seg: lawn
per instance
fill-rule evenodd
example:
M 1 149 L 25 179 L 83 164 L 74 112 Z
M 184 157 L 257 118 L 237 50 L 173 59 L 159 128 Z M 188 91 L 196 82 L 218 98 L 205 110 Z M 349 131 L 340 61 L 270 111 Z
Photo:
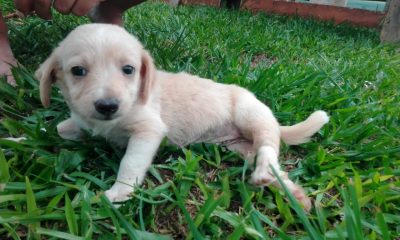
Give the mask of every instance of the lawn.
M 182 149 L 163 143 L 143 185 L 136 190 L 133 198 L 116 210 L 101 193 L 112 185 L 124 150 L 114 148 L 103 139 L 88 136 L 83 143 L 64 140 L 57 136 L 55 125 L 68 116 L 68 110 L 59 92 L 54 88 L 51 108 L 43 108 L 40 103 L 37 81 L 33 77 L 33 72 L 67 33 L 88 19 L 56 14 L 53 21 L 44 21 L 35 17 L 9 20 L 10 36 L 15 55 L 24 67 L 15 69 L 15 76 L 19 85 L 15 89 L 0 81 L 0 138 L 24 136 L 28 139 L 19 143 L 0 139 L 0 182 L 7 182 L 5 189 L 0 195 L 0 239 L 269 239 L 400 239 L 400 55 L 394 46 L 380 45 L 378 31 L 307 20 L 201 7 L 173 7 L 157 3 L 145 3 L 131 10 L 125 16 L 125 28 L 140 39 L 153 56 L 158 67 L 170 71 L 185 71 L 220 82 L 239 85 L 247 88 L 272 109 L 282 124 L 293 124 L 304 119 L 315 110 L 322 109 L 329 113 L 331 120 L 309 143 L 294 147 L 283 146 L 280 160 L 283 167 L 290 172 L 290 178 L 302 185 L 313 200 L 315 206 L 308 215 L 283 191 L 271 188 L 260 189 L 249 184 L 250 171 L 246 163 L 237 155 L 215 145 L 202 144 L 192 145 Z M 3 11 L 12 11 L 12 6 L 4 1 Z

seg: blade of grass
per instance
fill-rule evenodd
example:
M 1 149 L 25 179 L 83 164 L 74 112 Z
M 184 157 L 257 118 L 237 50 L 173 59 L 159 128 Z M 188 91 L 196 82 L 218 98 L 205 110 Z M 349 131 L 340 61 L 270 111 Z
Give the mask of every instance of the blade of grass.
M 323 239 L 323 237 L 312 225 L 303 209 L 300 205 L 300 204 L 297 200 L 289 190 L 280 177 L 272 165 L 270 165 L 271 170 L 272 169 L 273 173 L 278 180 L 289 200 L 289 202 L 291 206 L 295 211 L 300 219 L 303 225 L 311 238 L 316 240 L 321 239 Z
M 9 172 L 9 167 L 7 161 L 5 157 L 2 149 L 0 147 L 0 192 L 4 190 L 6 184 L 9 180 L 10 177 Z
M 139 200 L 139 210 L 138 208 L 139 216 L 139 221 L 140 229 L 143 231 L 145 231 L 145 225 L 143 215 L 143 192 L 140 193 L 141 198 Z
M 65 214 L 69 230 L 70 233 L 76 236 L 78 235 L 78 224 L 77 219 L 76 219 L 74 210 L 72 206 L 71 201 L 68 195 L 68 193 L 65 193 Z
M 121 224 L 123 228 L 124 228 L 130 239 L 152 240 L 169 240 L 172 239 L 167 236 L 164 236 L 150 233 L 146 232 L 138 231 L 133 228 L 131 224 L 129 224 L 125 218 L 115 207 L 108 199 L 105 195 L 101 195 L 100 198 L 101 201 L 105 207 L 109 207 L 110 210 L 114 213 Z
M 221 206 L 226 207 L 226 208 L 230 206 L 232 196 L 232 192 L 230 188 L 229 175 L 228 171 L 226 171 L 222 174 L 222 178 L 221 180 L 222 184 L 222 188 L 223 194 L 221 198 L 222 202 L 221 201 Z
M 376 215 L 376 220 L 380 229 L 382 237 L 383 240 L 389 240 L 391 239 L 388 226 L 382 213 L 383 212 L 378 212 Z
M 32 216 L 31 214 L 21 213 L 20 214 L 7 218 L 0 218 L 0 224 L 7 223 L 13 223 L 18 222 L 24 224 L 30 224 L 33 222 L 35 223 L 41 221 L 56 221 L 65 220 L 65 215 L 63 214 L 56 213 L 46 214 L 38 216 Z
M 128 223 L 125 218 L 115 207 L 108 199 L 105 195 L 101 195 L 100 198 L 100 199 L 104 206 L 108 207 L 117 217 L 119 221 L 125 230 L 128 235 L 131 239 L 139 239 L 139 237 L 136 232 L 131 225 L 131 224 Z
M 235 229 L 227 238 L 227 239 L 232 240 L 240 240 L 245 232 L 245 227 L 243 225 L 239 225 L 239 226 L 235 228 Z
M 64 191 L 62 192 L 57 195 L 49 202 L 47 207 L 46 208 L 46 212 L 45 210 L 46 214 L 47 214 L 51 213 L 58 204 L 66 192 L 67 191 Z
M 10 201 L 18 201 L 25 200 L 26 198 L 26 194 L 10 194 L 8 195 L 0 195 L 0 203 L 2 203 Z
M 181 210 L 189 226 L 190 230 L 190 236 L 192 236 L 197 240 L 204 239 L 204 238 L 200 233 L 195 224 L 191 218 L 185 206 L 185 203 L 175 185 L 175 184 L 172 183 L 171 186 L 173 190 L 177 200 L 175 202 Z
M 88 190 L 87 186 L 82 186 L 81 189 L 82 198 L 80 219 L 81 231 L 81 235 L 85 235 L 85 239 L 92 239 L 93 229 L 92 212 L 90 199 L 93 194 Z
M 104 208 L 108 214 L 109 218 L 110 217 L 114 227 L 115 227 L 115 236 L 116 240 L 121 240 L 122 238 L 121 228 L 119 222 L 116 217 L 114 213 L 111 209 L 110 207 L 106 206 Z
M 361 239 L 363 238 L 361 220 L 360 210 L 359 208 L 358 201 L 356 198 L 356 192 L 354 186 L 351 184 L 347 184 L 346 189 L 344 190 L 340 190 L 342 191 L 342 195 L 344 199 L 344 208 L 345 220 L 346 230 L 348 234 L 349 239 L 356 240 Z
M 205 221 L 207 221 L 212 213 L 220 204 L 223 198 L 222 196 L 216 196 L 218 197 L 212 196 L 210 196 L 203 205 L 202 207 L 197 214 L 194 220 L 194 224 L 198 227 Z
M 36 216 L 38 215 L 38 211 L 34 194 L 28 177 L 26 175 L 25 179 L 26 183 L 26 192 L 27 210 L 28 214 L 32 216 Z M 41 227 L 40 226 L 40 221 L 33 221 L 33 223 L 30 223 L 29 226 L 29 235 L 30 235 L 36 239 L 40 239 L 40 234 L 37 233 L 37 228 Z
M 44 235 L 53 237 L 57 239 L 75 240 L 84 240 L 84 238 L 83 237 L 79 237 L 74 235 L 63 232 L 50 229 L 41 228 L 37 228 L 37 233 Z
M 3 224 L 2 224 L 4 228 L 5 229 L 6 229 L 8 233 L 7 235 L 12 237 L 15 240 L 19 240 L 21 239 L 18 235 L 14 228 L 9 225 L 10 224 L 5 223 Z
M 262 214 L 262 213 L 257 210 L 255 210 L 255 212 L 260 220 L 264 221 L 263 222 L 268 224 L 273 230 L 277 232 L 280 237 L 284 240 L 288 240 L 292 239 L 288 236 L 279 228 L 266 216 Z
M 269 238 L 262 225 L 257 215 L 254 210 L 255 210 L 253 205 L 251 201 L 251 198 L 243 181 L 238 181 L 238 186 L 242 201 L 244 208 L 249 215 L 253 226 L 260 236 L 264 239 L 269 239 Z
M 69 175 L 72 177 L 81 177 L 86 179 L 100 187 L 101 190 L 106 190 L 110 187 L 108 185 L 99 179 L 87 173 L 81 172 L 73 172 L 73 173 Z

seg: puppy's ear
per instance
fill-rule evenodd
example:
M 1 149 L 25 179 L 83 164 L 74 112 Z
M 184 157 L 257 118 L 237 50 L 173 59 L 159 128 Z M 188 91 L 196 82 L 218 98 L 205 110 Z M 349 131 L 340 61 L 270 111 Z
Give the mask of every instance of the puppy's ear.
M 56 80 L 55 71 L 58 66 L 58 52 L 56 48 L 51 55 L 47 58 L 45 62 L 41 64 L 39 68 L 36 70 L 35 75 L 36 79 L 38 79 L 40 83 L 40 96 L 43 106 L 48 107 L 50 104 L 50 96 L 51 86 Z
M 155 76 L 155 72 L 156 70 L 151 57 L 149 53 L 145 50 L 143 50 L 142 57 L 142 64 L 140 70 L 140 80 L 139 99 L 140 99 L 142 103 L 146 103 L 151 93 L 151 91 L 154 81 Z

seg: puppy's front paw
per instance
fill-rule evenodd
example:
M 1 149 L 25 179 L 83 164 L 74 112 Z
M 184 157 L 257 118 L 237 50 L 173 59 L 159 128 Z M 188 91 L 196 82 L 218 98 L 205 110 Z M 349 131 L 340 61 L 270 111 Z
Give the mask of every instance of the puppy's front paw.
M 62 122 L 57 125 L 57 131 L 60 137 L 64 139 L 71 140 L 79 140 L 82 138 L 83 134 L 82 130 L 81 130 L 71 118 L 68 119 Z
M 109 190 L 105 191 L 105 194 L 108 199 L 112 202 L 122 202 L 128 200 L 130 197 L 130 195 L 133 191 L 133 187 L 125 184 L 119 183 L 115 183 Z

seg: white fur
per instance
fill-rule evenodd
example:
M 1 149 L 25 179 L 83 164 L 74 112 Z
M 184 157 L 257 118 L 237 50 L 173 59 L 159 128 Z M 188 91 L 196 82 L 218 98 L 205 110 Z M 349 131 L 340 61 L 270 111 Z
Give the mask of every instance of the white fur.
M 251 179 L 255 184 L 263 186 L 270 184 L 280 187 L 270 168 L 275 168 L 290 190 L 307 209 L 312 205 L 301 187 L 293 183 L 281 169 L 278 162 L 280 138 L 289 144 L 298 144 L 306 141 L 328 121 L 326 113 L 322 111 L 315 112 L 305 121 L 290 127 L 280 126 L 270 109 L 247 90 L 237 86 L 221 84 L 185 73 L 167 73 L 156 69 L 149 54 L 142 46 L 138 40 L 118 26 L 102 24 L 88 24 L 79 27 L 67 36 L 35 73 L 40 82 L 42 104 L 46 106 L 50 103 L 49 94 L 53 81 L 59 86 L 71 111 L 71 118 L 61 123 L 58 127 L 60 135 L 68 139 L 80 137 L 79 128 L 87 129 L 95 135 L 100 135 L 121 146 L 128 146 L 125 155 L 122 159 L 116 182 L 106 194 L 111 201 L 126 200 L 136 184 L 141 184 L 146 172 L 161 141 L 164 136 L 177 145 L 182 146 L 195 142 L 208 142 L 226 145 L 230 149 L 240 153 L 251 162 L 258 152 L 256 167 Z M 115 98 L 119 100 L 119 109 L 111 119 L 106 120 L 95 109 L 94 102 L 105 98 Z M 77 77 L 70 73 L 73 66 L 83 66 L 89 71 L 85 77 Z M 121 70 L 125 64 L 133 66 L 136 70 L 134 74 L 126 75 Z
M 141 184 L 150 165 L 153 157 L 163 137 L 162 135 L 155 136 L 136 136 L 129 141 L 126 153 L 121 161 L 119 170 L 116 182 L 110 189 L 105 192 L 106 196 L 111 200 L 109 201 L 117 202 L 124 201 L 128 199 L 130 194 L 133 190 L 133 186 L 137 184 Z
M 329 118 L 326 112 L 320 110 L 313 113 L 304 121 L 289 127 L 287 126 L 280 126 L 281 133 L 281 137 L 286 144 L 290 145 L 297 145 L 303 143 L 308 142 L 311 136 L 320 129 L 324 125 L 329 122 Z

